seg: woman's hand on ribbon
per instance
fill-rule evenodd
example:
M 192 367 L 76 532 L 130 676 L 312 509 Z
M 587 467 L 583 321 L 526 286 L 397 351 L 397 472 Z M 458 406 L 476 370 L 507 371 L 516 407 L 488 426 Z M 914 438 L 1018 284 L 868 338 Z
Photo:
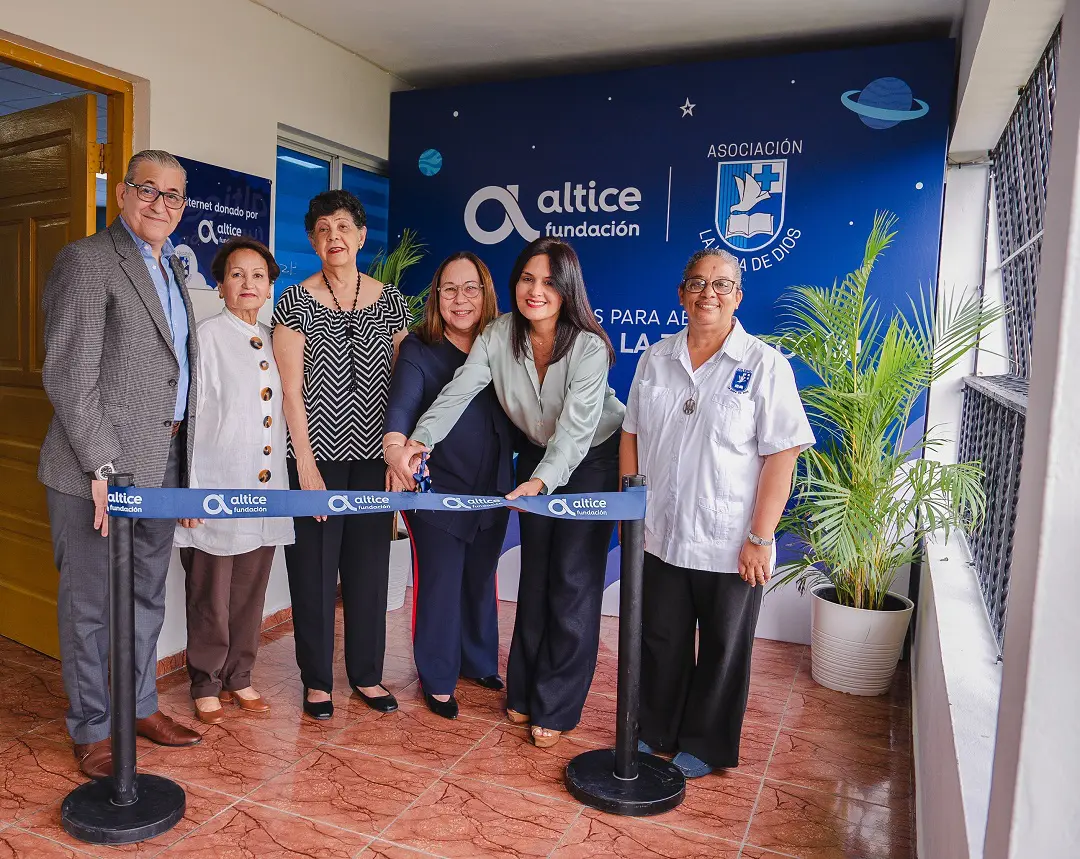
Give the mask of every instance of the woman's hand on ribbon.
M 180 518 L 178 521 L 181 526 L 188 529 L 196 528 L 204 523 L 204 519 L 194 518 Z
M 312 490 L 325 491 L 326 487 L 321 473 L 314 458 L 313 456 L 307 459 L 297 459 L 297 467 L 300 489 L 305 490 Z M 316 521 L 322 522 L 327 520 L 327 516 L 315 516 Z
M 539 495 L 544 491 L 545 486 L 542 480 L 538 478 L 533 478 L 521 484 L 510 493 L 505 496 L 507 500 L 512 501 L 524 496 L 526 497 Z M 511 508 L 520 512 L 520 508 L 515 507 Z
M 410 490 L 416 487 L 413 475 L 417 473 L 421 463 L 422 454 L 428 452 L 428 447 L 414 440 L 409 440 L 405 444 L 389 446 L 385 449 L 384 458 L 397 481 Z
M 415 483 L 410 479 L 410 485 L 404 484 L 397 476 L 394 470 L 388 465 L 386 469 L 385 486 L 386 492 L 398 492 L 413 491 L 415 487 Z

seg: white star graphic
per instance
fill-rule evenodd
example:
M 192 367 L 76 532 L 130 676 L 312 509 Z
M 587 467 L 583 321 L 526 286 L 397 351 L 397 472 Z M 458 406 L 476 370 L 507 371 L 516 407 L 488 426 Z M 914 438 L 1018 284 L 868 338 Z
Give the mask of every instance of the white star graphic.
M 690 103 L 688 97 L 684 104 L 678 107 L 682 112 L 682 117 L 685 118 L 687 116 L 693 116 L 693 110 L 697 105 Z

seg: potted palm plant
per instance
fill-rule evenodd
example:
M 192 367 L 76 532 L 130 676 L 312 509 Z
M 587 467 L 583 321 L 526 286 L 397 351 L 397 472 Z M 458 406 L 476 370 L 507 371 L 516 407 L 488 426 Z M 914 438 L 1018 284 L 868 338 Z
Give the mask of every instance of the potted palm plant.
M 781 298 L 782 322 L 771 342 L 811 371 L 817 380 L 800 391 L 819 443 L 799 456 L 792 500 L 779 528 L 794 538 L 798 554 L 779 565 L 774 587 L 794 582 L 812 593 L 811 630 L 812 674 L 816 682 L 836 690 L 863 695 L 883 694 L 891 684 L 914 604 L 905 596 L 889 592 L 898 572 L 912 562 L 920 542 L 931 533 L 977 527 L 986 510 L 980 463 L 941 463 L 925 457 L 945 440 L 913 414 L 924 405 L 927 389 L 976 346 L 983 331 L 1003 314 L 972 295 L 929 311 L 924 298 L 907 312 L 884 312 L 866 290 L 873 267 L 895 236 L 896 216 L 878 212 L 867 241 L 861 266 L 832 287 L 794 286 Z
M 407 302 L 410 316 L 409 327 L 414 327 L 422 316 L 429 286 L 416 295 L 404 293 L 402 282 L 406 271 L 420 261 L 425 254 L 426 245 L 420 242 L 414 230 L 404 229 L 396 247 L 389 251 L 385 248 L 380 249 L 369 266 L 367 275 L 383 283 L 392 283 L 402 290 Z M 387 611 L 399 610 L 404 603 L 412 566 L 411 546 L 407 532 L 401 526 L 403 521 L 396 513 L 393 518 L 393 524 L 387 600 Z

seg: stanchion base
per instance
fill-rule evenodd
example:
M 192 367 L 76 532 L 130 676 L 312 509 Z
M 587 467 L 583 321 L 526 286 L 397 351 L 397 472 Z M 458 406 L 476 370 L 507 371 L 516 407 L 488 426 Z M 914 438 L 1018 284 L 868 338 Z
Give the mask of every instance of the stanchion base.
M 583 753 L 575 757 L 566 767 L 564 779 L 567 790 L 579 802 L 609 813 L 627 816 L 645 816 L 663 813 L 676 807 L 682 802 L 685 794 L 685 777 L 672 763 L 653 755 L 638 753 L 638 778 L 631 780 L 621 780 L 614 775 L 615 753 L 613 749 L 601 749 Z
M 128 806 L 118 806 L 113 803 L 113 781 L 109 779 L 87 782 L 69 793 L 63 802 L 61 812 L 63 829 L 72 836 L 88 843 L 105 844 L 123 844 L 144 841 L 168 831 L 184 816 L 187 799 L 182 788 L 171 780 L 154 775 L 138 773 L 136 779 L 138 801 Z

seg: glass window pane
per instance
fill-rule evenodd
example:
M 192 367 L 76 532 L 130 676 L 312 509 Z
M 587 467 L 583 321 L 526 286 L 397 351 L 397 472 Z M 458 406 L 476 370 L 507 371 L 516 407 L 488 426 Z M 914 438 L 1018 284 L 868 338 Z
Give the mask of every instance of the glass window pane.
M 368 232 L 365 244 L 358 255 L 358 265 L 361 271 L 366 272 L 377 251 L 388 247 L 388 214 L 389 182 L 388 178 L 344 163 L 342 167 L 342 188 L 351 192 L 359 198 L 366 211 Z
M 283 289 L 320 270 L 319 257 L 313 252 L 304 229 L 304 219 L 311 197 L 330 188 L 330 162 L 280 145 L 277 150 L 274 253 L 282 273 L 275 285 L 275 301 Z

